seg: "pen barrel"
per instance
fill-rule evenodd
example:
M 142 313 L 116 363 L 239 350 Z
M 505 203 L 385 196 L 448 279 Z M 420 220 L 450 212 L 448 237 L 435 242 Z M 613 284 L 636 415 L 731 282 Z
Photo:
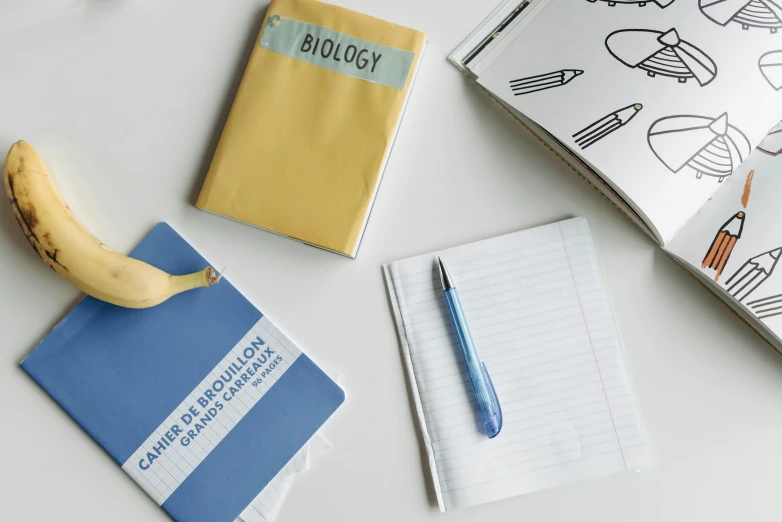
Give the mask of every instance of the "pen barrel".
M 444 290 L 444 295 L 461 350 L 480 409 L 484 417 L 485 426 L 490 438 L 498 435 L 502 422 L 502 416 L 494 388 L 484 364 L 482 364 L 478 354 L 466 320 L 462 306 L 455 288 Z
M 479 363 L 479 357 L 473 341 L 459 297 L 455 289 L 450 289 L 443 292 L 445 297 L 459 345 L 471 378 L 475 383 L 475 378 L 480 376 L 473 375 L 478 367 Z

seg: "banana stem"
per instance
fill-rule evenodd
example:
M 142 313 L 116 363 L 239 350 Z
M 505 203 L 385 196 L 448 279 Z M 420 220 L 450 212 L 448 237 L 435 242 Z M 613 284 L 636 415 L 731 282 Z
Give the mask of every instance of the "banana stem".
M 210 286 L 218 282 L 221 278 L 211 266 L 205 269 L 195 273 L 178 276 L 171 276 L 171 295 L 175 295 L 185 291 L 197 288 Z

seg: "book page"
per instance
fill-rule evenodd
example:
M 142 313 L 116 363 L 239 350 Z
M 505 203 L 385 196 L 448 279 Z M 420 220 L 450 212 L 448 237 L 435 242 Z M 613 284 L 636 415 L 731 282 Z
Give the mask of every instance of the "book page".
M 621 0 L 616 2 L 596 1 L 551 0 L 490 65 L 482 62 L 479 83 L 559 139 L 598 171 L 643 213 L 667 243 L 723 183 L 782 116 L 782 74 L 782 19 L 782 11 L 764 2 L 751 2 L 752 13 L 742 10 L 743 3 L 679 1 L 675 0 Z
M 598 477 L 644 468 L 650 463 L 645 440 L 628 381 L 621 345 L 603 280 L 588 221 L 578 218 L 385 265 L 385 273 L 440 507 L 443 511 L 469 506 Z M 505 421 L 498 437 L 489 440 L 483 428 L 481 416 L 447 310 L 435 264 L 436 256 L 441 256 L 455 283 L 478 351 L 496 388 Z
M 782 214 L 780 210 L 780 195 L 782 191 L 782 124 L 779 124 L 761 143 L 724 186 L 672 240 L 665 249 L 690 265 L 696 271 L 709 278 L 718 294 L 738 305 L 747 314 L 755 318 L 778 339 L 782 336 L 782 268 L 777 265 L 782 253 Z

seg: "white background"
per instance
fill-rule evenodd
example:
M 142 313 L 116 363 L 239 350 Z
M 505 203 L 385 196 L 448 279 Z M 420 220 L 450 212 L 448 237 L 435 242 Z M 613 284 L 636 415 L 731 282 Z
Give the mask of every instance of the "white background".
M 230 279 L 328 371 L 339 372 L 349 398 L 323 431 L 334 450 L 313 459 L 313 468 L 296 481 L 278 519 L 282 522 L 321 520 L 338 522 L 507 521 L 779 521 L 782 506 L 782 359 L 616 210 L 531 137 L 444 59 L 494 6 L 465 0 L 339 0 L 343 5 L 429 32 L 429 46 L 357 260 L 351 260 L 195 210 L 193 205 L 241 73 L 259 29 L 266 3 L 256 0 L 207 1 L 203 0 L 0 0 L 0 150 L 23 137 L 41 150 L 76 215 L 112 248 L 126 252 L 159 220 L 167 220 L 217 266 L 227 266 Z M 571 486 L 440 516 L 433 502 L 380 267 L 390 261 L 573 216 L 585 216 L 592 222 L 654 462 L 645 472 Z M 0 448 L 0 519 L 11 521 L 164 521 L 166 516 L 18 367 L 18 363 L 78 298 L 78 293 L 38 260 L 16 225 L 8 205 L 0 203 L 0 345 Z

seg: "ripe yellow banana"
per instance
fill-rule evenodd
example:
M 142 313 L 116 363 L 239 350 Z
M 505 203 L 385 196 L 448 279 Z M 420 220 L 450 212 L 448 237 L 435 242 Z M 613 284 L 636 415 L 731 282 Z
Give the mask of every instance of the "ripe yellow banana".
M 27 238 L 40 257 L 62 277 L 87 294 L 104 301 L 127 308 L 145 308 L 154 306 L 183 291 L 213 284 L 220 280 L 211 266 L 193 274 L 174 276 L 141 261 L 130 258 L 109 249 L 85 229 L 72 213 L 59 192 L 44 162 L 30 144 L 20 140 L 12 146 L 6 158 L 4 172 L 5 188 L 17 220 Z

